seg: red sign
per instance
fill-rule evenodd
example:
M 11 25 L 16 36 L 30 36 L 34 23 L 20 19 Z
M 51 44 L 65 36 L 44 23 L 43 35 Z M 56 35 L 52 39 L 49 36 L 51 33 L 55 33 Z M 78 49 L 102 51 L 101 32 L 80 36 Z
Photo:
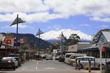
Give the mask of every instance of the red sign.
M 11 39 L 7 39 L 6 43 L 9 44 L 11 44 Z
M 68 50 L 69 49 L 65 50 L 68 51 Z
M 31 51 L 34 52 L 34 50 Z
M 102 52 L 105 52 L 105 47 L 103 47 L 102 50 Z
M 72 49 L 74 49 L 73 45 L 71 48 Z

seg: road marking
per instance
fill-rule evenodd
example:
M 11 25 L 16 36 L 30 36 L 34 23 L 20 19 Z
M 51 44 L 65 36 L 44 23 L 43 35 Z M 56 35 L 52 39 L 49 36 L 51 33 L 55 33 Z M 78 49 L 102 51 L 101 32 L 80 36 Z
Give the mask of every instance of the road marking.
M 52 68 L 49 67 L 47 68 L 44 69 L 54 69 L 56 68 Z
M 37 65 L 36 68 L 37 70 Z
M 25 67 L 22 68 L 23 70 L 27 68 Z
M 36 64 L 37 66 L 39 62 L 40 62 L 42 61 L 38 61 Z

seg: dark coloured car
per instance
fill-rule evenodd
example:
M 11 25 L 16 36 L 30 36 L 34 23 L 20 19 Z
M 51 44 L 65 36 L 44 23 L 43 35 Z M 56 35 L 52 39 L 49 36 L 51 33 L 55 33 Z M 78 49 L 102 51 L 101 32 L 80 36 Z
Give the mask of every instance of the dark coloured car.
M 9 57 L 15 57 L 18 62 L 18 65 L 21 66 L 21 59 L 19 55 L 20 54 L 10 54 Z
M 15 61 L 17 60 L 13 57 L 3 57 L 1 61 L 0 62 L 0 70 L 3 69 L 11 69 L 15 70 L 17 65 L 18 65 L 18 61 Z
M 59 62 L 64 62 L 65 58 L 64 55 L 61 55 L 59 58 Z
M 41 60 L 42 58 L 42 56 L 38 54 L 37 54 L 33 56 L 36 58 L 34 59 Z

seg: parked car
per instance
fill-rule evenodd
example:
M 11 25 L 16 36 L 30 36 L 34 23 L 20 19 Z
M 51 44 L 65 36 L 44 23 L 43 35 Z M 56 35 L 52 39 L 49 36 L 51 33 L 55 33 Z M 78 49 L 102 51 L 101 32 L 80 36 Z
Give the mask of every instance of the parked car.
M 77 67 L 78 65 L 78 60 L 80 60 L 80 68 L 82 69 L 85 68 L 83 69 L 88 69 L 89 65 L 89 59 L 91 62 L 91 68 L 98 68 L 100 64 L 99 63 L 95 61 L 95 57 L 85 56 L 83 57 L 78 57 L 76 58 L 77 62 Z M 73 63 L 73 66 L 76 66 L 76 63 Z
M 51 55 L 46 55 L 46 60 L 52 60 L 53 59 Z
M 68 60 L 70 56 L 76 54 L 74 53 L 66 53 L 65 56 L 65 61 L 64 62 L 68 64 L 69 64 L 69 61 Z
M 80 56 L 70 56 L 70 58 L 68 60 L 70 65 L 74 65 L 72 64 L 75 63 L 75 58 Z
M 38 54 L 35 54 L 34 57 L 35 59 L 40 60 L 42 59 L 42 56 Z
M 55 60 L 59 60 L 59 57 L 61 56 L 57 56 L 56 55 Z
M 59 58 L 59 62 L 64 62 L 65 58 L 64 54 L 63 56 L 62 54 Z
M 9 57 L 15 57 L 18 62 L 18 65 L 21 66 L 21 58 L 19 54 L 9 54 Z
M 74 61 L 75 63 L 75 58 L 80 57 L 86 56 L 86 54 L 82 54 L 76 53 L 72 55 L 71 55 L 68 60 L 69 64 L 72 65 L 73 65 Z
M 45 59 L 46 58 L 46 54 L 41 54 L 42 58 Z
M 18 68 L 18 61 L 13 57 L 3 57 L 0 63 L 0 69 L 10 69 L 10 68 L 14 70 L 16 69 L 17 66 Z

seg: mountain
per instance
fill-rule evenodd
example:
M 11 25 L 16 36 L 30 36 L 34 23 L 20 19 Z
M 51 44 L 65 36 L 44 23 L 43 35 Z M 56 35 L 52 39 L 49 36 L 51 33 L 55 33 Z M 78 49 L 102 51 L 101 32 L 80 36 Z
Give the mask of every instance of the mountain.
M 35 48 L 35 47 L 40 49 L 41 50 L 48 48 L 50 47 L 48 46 L 52 45 L 50 43 L 46 41 L 36 37 L 32 34 L 18 34 L 18 39 L 22 38 L 26 41 L 24 42 L 27 43 L 30 47 L 31 48 Z M 9 34 L 3 33 L 1 33 L 5 36 L 11 36 L 11 38 L 13 38 L 17 36 L 17 34 L 13 33 L 7 33 Z
M 41 35 L 41 38 L 48 41 L 49 40 L 60 40 L 58 38 L 60 35 L 62 31 L 64 35 L 66 38 L 70 38 L 68 37 L 72 34 L 76 34 L 79 35 L 82 40 L 91 40 L 91 38 L 92 40 L 91 35 L 89 35 L 80 31 L 81 30 L 76 31 L 76 30 L 67 29 L 63 29 L 58 31 L 53 30 L 45 33 Z

